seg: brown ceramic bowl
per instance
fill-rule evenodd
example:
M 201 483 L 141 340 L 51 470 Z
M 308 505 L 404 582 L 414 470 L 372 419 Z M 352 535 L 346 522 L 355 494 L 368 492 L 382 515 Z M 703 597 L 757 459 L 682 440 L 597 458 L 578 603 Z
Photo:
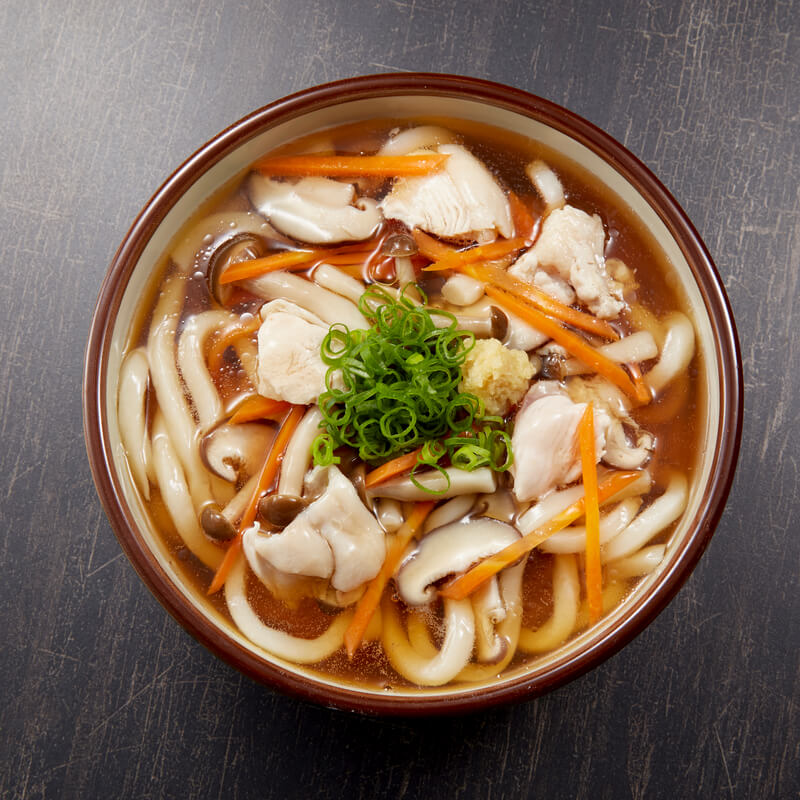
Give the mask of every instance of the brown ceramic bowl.
M 182 164 L 149 201 L 126 236 L 109 269 L 99 295 L 87 349 L 84 385 L 84 426 L 89 458 L 98 492 L 121 545 L 137 571 L 166 609 L 209 649 L 251 677 L 289 693 L 326 705 L 372 713 L 419 715 L 471 710 L 542 694 L 582 674 L 616 652 L 649 624 L 685 581 L 707 545 L 723 509 L 732 482 L 739 446 L 742 412 L 741 364 L 734 321 L 719 275 L 695 229 L 672 196 L 643 164 L 605 133 L 563 108 L 513 88 L 469 78 L 430 74 L 374 75 L 320 86 L 272 103 L 226 129 Z M 123 347 L 146 285 L 168 243 L 198 205 L 233 176 L 277 144 L 317 129 L 371 117 L 398 117 L 436 115 L 485 122 L 536 139 L 561 152 L 604 182 L 639 216 L 671 260 L 694 315 L 698 345 L 704 359 L 707 403 L 701 447 L 703 453 L 682 521 L 671 536 L 664 562 L 598 625 L 552 653 L 488 683 L 475 686 L 387 692 L 362 688 L 273 658 L 250 643 L 197 592 L 184 582 L 140 501 L 124 461 L 116 414 L 117 381 Z

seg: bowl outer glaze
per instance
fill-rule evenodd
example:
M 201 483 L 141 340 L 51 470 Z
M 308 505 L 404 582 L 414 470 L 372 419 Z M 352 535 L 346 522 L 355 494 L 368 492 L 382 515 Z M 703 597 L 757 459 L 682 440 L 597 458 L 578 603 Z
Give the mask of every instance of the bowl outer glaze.
M 250 676 L 296 696 L 324 705 L 370 713 L 417 715 L 468 711 L 540 695 L 581 675 L 615 653 L 640 632 L 665 607 L 690 574 L 707 545 L 722 512 L 732 483 L 740 444 L 743 400 L 740 350 L 732 312 L 719 275 L 697 231 L 667 189 L 634 155 L 594 125 L 557 105 L 517 89 L 472 78 L 418 73 L 366 76 L 319 86 L 276 101 L 229 127 L 197 151 L 171 175 L 140 213 L 120 246 L 101 287 L 87 345 L 84 378 L 84 429 L 90 464 L 101 501 L 125 553 L 149 588 L 183 627 L 216 654 Z M 109 356 L 120 340 L 112 341 L 115 323 L 131 276 L 152 235 L 188 190 L 215 165 L 268 130 L 295 120 L 301 124 L 305 116 L 353 102 L 420 97 L 454 98 L 476 102 L 539 122 L 584 146 L 630 183 L 663 223 L 687 263 L 708 316 L 719 379 L 719 412 L 715 450 L 706 466 L 707 481 L 695 503 L 695 522 L 681 539 L 679 551 L 647 591 L 639 592 L 594 633 L 580 635 L 560 657 L 551 658 L 543 669 L 472 690 L 426 690 L 395 694 L 367 691 L 352 684 L 332 684 L 306 670 L 268 661 L 220 628 L 169 575 L 142 537 L 117 470 L 107 416 L 109 393 Z

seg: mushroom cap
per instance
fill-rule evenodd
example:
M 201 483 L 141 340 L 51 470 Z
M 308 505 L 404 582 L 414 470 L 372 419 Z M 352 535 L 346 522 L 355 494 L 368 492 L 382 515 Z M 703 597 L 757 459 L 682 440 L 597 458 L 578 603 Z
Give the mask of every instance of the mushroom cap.
M 397 575 L 397 586 L 403 600 L 410 605 L 421 605 L 429 602 L 435 593 L 430 584 L 449 574 L 465 570 L 478 560 L 495 554 L 518 539 L 520 534 L 514 527 L 506 523 L 485 517 L 476 517 L 463 522 L 456 522 L 441 527 L 428 534 L 404 561 Z

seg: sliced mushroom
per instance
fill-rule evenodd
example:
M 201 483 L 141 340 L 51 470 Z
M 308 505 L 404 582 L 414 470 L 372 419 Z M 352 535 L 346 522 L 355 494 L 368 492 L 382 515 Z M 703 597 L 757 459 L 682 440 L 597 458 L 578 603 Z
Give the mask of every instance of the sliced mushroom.
M 420 488 L 408 477 L 393 478 L 367 490 L 367 497 L 388 497 L 402 501 L 422 501 L 431 499 L 431 492 L 435 492 L 437 498 L 444 499 L 464 494 L 492 492 L 496 487 L 495 475 L 488 467 L 482 467 L 470 472 L 451 467 L 445 470 L 450 482 L 437 469 L 426 470 L 416 474 L 414 480 L 424 488 Z
M 231 484 L 250 476 L 263 462 L 264 456 L 275 435 L 272 427 L 259 423 L 245 423 L 237 425 L 221 425 L 203 438 L 200 447 L 201 457 L 208 469 Z
M 475 619 L 476 641 L 476 652 L 478 661 L 485 663 L 496 663 L 503 659 L 509 646 L 507 640 L 499 634 L 495 627 L 506 618 L 506 610 L 500 592 L 497 576 L 493 576 L 475 591 L 471 598 Z
M 398 589 L 403 600 L 410 605 L 421 605 L 431 601 L 435 593 L 431 585 L 448 574 L 463 571 L 480 559 L 495 554 L 519 538 L 519 532 L 511 525 L 487 518 L 476 518 L 465 522 L 456 522 L 437 529 L 426 536 L 404 561 L 397 575 Z
M 224 239 L 221 245 L 212 253 L 206 273 L 210 293 L 221 305 L 228 305 L 233 289 L 233 284 L 221 285 L 219 281 L 221 275 L 232 265 L 262 257 L 266 252 L 266 247 L 264 239 L 248 234 L 239 234 L 230 239 Z

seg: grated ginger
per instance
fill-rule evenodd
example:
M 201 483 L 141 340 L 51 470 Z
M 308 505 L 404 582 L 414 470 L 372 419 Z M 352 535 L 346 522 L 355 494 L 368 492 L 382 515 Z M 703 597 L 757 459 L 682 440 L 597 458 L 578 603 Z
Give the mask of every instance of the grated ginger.
M 498 339 L 482 339 L 476 341 L 474 347 L 467 355 L 462 368 L 462 380 L 460 386 L 460 391 L 474 394 L 484 402 L 486 414 L 503 416 L 525 395 L 534 371 L 527 355 L 524 351 L 507 348 Z

